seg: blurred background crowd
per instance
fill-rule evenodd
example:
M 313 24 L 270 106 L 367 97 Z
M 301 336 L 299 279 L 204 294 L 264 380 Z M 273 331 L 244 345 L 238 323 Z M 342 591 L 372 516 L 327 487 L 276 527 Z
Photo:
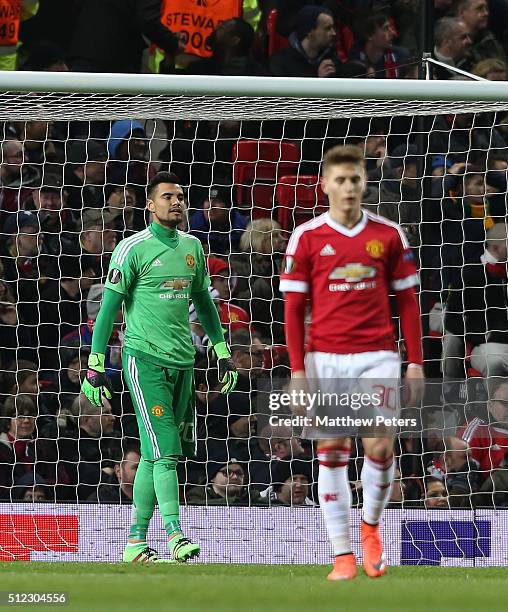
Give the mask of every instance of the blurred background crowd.
M 132 404 L 121 373 L 123 314 L 119 311 L 106 356 L 106 368 L 116 392 L 101 412 L 79 395 L 111 253 L 120 240 L 147 226 L 146 185 L 157 170 L 175 171 L 185 189 L 187 214 L 180 229 L 199 237 L 206 252 L 211 288 L 240 377 L 236 391 L 222 397 L 206 335 L 190 303 L 189 321 L 196 354 L 197 458 L 180 464 L 181 500 L 188 503 L 242 505 L 316 505 L 317 467 L 312 443 L 301 439 L 293 426 L 271 425 L 265 399 L 269 389 L 283 390 L 289 377 L 279 273 L 288 237 L 296 225 L 327 209 L 319 183 L 320 162 L 324 151 L 336 144 L 355 143 L 366 152 L 368 179 L 365 207 L 403 225 L 420 266 L 427 375 L 441 382 L 442 395 L 434 410 L 427 410 L 420 434 L 400 438 L 397 447 L 398 473 L 392 489 L 392 507 L 508 506 L 508 382 L 508 329 L 506 265 L 507 223 L 508 113 L 439 115 L 425 119 L 425 143 L 413 117 L 298 121 L 66 121 L 6 122 L 0 126 L 0 500 L 129 503 L 140 452 Z M 0 67 L 7 70 L 165 73 L 262 76 L 417 78 L 419 61 L 416 55 L 419 5 L 411 0 L 306 3 L 286 0 L 207 3 L 155 0 L 19 0 L 19 13 L 5 13 L 6 31 L 0 27 Z M 435 79 L 457 79 L 454 67 L 491 80 L 505 80 L 508 4 L 502 0 L 434 1 Z M 355 506 L 361 502 L 362 445 L 357 442 L 349 468 Z

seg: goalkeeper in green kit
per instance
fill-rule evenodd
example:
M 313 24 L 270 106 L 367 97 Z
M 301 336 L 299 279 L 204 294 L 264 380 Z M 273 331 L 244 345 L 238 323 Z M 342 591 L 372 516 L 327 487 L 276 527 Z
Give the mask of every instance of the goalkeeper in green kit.
M 147 207 L 154 219 L 148 228 L 121 241 L 112 254 L 103 301 L 95 323 L 87 374 L 81 390 L 94 405 L 102 406 L 102 397 L 111 398 L 111 388 L 104 369 L 106 347 L 118 309 L 124 303 L 126 326 L 123 354 L 123 369 L 135 409 L 141 442 L 141 459 L 134 482 L 132 521 L 129 538 L 122 557 L 125 562 L 145 563 L 160 562 L 156 553 L 146 542 L 147 529 L 157 502 L 168 537 L 168 547 L 172 560 L 182 562 L 199 555 L 200 548 L 183 535 L 179 521 L 179 494 L 176 468 L 180 456 L 193 457 L 195 450 L 193 365 L 195 352 L 191 339 L 189 323 L 189 298 L 193 302 L 200 320 L 215 350 L 223 393 L 229 393 L 236 386 L 237 374 L 221 326 L 218 313 L 208 290 L 210 282 L 200 241 L 176 228 L 183 218 L 183 193 L 177 175 L 161 171 L 149 182 L 147 194 Z

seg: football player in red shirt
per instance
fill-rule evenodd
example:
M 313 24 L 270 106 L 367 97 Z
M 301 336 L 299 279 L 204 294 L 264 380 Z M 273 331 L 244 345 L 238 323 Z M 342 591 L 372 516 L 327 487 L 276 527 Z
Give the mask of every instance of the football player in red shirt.
M 403 230 L 395 223 L 362 210 L 361 203 L 366 186 L 365 159 L 359 148 L 352 146 L 332 148 L 324 157 L 322 186 L 329 199 L 329 211 L 295 229 L 288 244 L 280 286 L 285 295 L 285 315 L 286 337 L 292 372 L 291 389 L 309 389 L 310 380 L 341 385 L 346 380 L 367 382 L 371 379 L 391 381 L 392 408 L 397 410 L 401 362 L 396 347 L 389 296 L 394 293 L 407 353 L 406 385 L 409 405 L 414 405 L 421 399 L 424 381 L 420 314 L 415 289 L 418 278 L 411 251 Z M 318 489 L 321 507 L 335 556 L 334 568 L 327 578 L 331 580 L 351 579 L 356 576 L 356 560 L 352 552 L 349 521 L 351 495 L 348 479 L 348 466 L 351 438 L 314 427 L 306 437 L 316 439 L 319 464 Z M 394 432 L 388 428 L 373 437 L 363 437 L 365 458 L 361 475 L 363 487 L 363 517 L 361 528 L 364 571 L 371 577 L 381 576 L 386 570 L 379 524 L 380 516 L 389 499 L 394 472 Z M 307 299 L 311 307 L 311 325 L 306 339 L 304 324 Z

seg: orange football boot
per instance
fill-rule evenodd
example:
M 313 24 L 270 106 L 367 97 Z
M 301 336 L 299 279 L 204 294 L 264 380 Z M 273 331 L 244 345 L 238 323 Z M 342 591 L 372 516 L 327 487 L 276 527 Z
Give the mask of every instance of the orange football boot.
M 386 562 L 383 552 L 383 547 L 379 525 L 370 525 L 362 521 L 361 524 L 361 541 L 363 553 L 363 565 L 365 572 L 369 577 L 374 578 L 382 576 L 387 570 Z
M 345 580 L 350 580 L 355 578 L 357 574 L 356 560 L 354 554 L 352 553 L 336 556 L 333 569 L 329 574 L 327 578 L 332 581 Z

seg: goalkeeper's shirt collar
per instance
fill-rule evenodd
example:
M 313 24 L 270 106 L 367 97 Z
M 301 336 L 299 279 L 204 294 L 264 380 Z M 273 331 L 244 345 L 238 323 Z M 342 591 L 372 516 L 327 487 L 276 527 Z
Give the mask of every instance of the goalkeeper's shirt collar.
M 171 248 L 176 248 L 179 243 L 179 238 L 178 233 L 176 229 L 168 229 L 164 227 L 159 224 L 152 222 L 149 228 L 151 233 L 165 245 Z

